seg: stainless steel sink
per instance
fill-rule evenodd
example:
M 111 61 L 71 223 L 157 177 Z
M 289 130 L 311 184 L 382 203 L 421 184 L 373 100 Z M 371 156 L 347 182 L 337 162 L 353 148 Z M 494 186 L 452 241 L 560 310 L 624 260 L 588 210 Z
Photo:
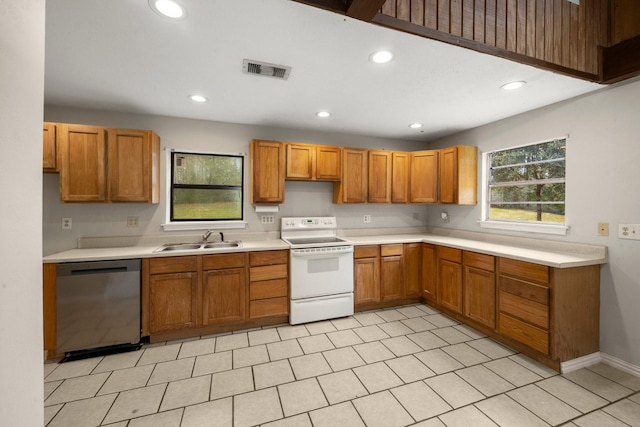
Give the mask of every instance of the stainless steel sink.
M 241 247 L 241 241 L 224 241 L 222 242 L 213 242 L 209 243 L 205 242 L 199 243 L 184 243 L 166 244 L 154 250 L 153 252 L 177 251 L 196 250 L 219 249 L 230 248 L 234 248 Z
M 231 241 L 229 242 L 221 242 L 211 243 L 203 245 L 203 249 L 208 249 L 227 248 L 235 248 L 240 246 L 240 242 L 238 241 Z

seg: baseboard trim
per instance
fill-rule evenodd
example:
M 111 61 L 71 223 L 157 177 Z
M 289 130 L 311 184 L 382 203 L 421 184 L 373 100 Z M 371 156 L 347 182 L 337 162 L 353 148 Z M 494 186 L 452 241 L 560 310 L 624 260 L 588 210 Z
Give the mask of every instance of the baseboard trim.
M 640 378 L 640 366 L 634 365 L 625 361 L 605 353 L 597 352 L 585 356 L 570 360 L 561 363 L 561 373 L 567 373 L 599 363 L 603 363 L 609 365 L 632 375 Z
M 596 352 L 578 358 L 569 360 L 561 363 L 560 366 L 560 372 L 563 374 L 571 372 L 586 367 L 591 366 L 598 363 L 602 361 L 602 355 L 600 352 Z
M 607 354 L 601 352 L 601 362 L 621 370 L 630 374 L 637 377 L 640 377 L 640 366 L 634 365 L 625 361 Z

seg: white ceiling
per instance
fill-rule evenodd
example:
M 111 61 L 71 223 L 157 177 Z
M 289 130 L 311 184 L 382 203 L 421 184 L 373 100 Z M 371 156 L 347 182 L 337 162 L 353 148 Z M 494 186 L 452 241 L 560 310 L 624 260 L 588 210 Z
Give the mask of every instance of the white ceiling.
M 188 11 L 185 19 L 174 21 L 153 12 L 145 0 L 47 0 L 45 104 L 140 113 L 238 123 L 343 132 L 420 141 L 427 141 L 596 90 L 602 86 L 381 27 L 287 0 L 178 0 Z M 287 81 L 242 74 L 242 63 L 245 58 L 293 67 Z M 378 66 L 368 61 L 369 54 L 381 48 L 393 50 L 396 58 L 390 63 Z M 523 79 L 529 83 L 517 92 L 506 92 L 498 89 L 503 83 Z M 210 98 L 207 104 L 195 104 L 186 97 L 194 92 Z M 333 114 L 329 119 L 319 119 L 314 113 L 327 109 Z M 425 126 L 417 131 L 407 126 L 413 122 L 421 122 Z

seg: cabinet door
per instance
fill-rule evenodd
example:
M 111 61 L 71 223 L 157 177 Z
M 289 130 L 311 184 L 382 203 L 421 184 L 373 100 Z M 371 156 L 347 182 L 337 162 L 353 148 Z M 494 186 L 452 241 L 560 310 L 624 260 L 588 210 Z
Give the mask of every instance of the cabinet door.
M 151 275 L 149 281 L 149 328 L 151 333 L 189 328 L 197 326 L 197 288 L 198 284 L 196 272 L 186 272 L 184 273 L 176 273 Z
M 283 143 L 272 141 L 252 140 L 250 147 L 250 159 L 252 180 L 251 189 L 251 193 L 252 203 L 284 203 L 285 167 L 285 155 Z
M 381 151 L 369 151 L 368 195 L 368 201 L 372 203 L 391 203 L 391 152 Z
M 342 163 L 342 147 L 322 146 L 316 146 L 316 169 L 315 178 L 318 180 L 339 181 L 341 179 Z
M 392 178 L 391 203 L 409 203 L 409 184 L 410 162 L 410 153 L 394 152 L 392 155 Z
M 422 293 L 421 272 L 422 257 L 421 256 L 421 243 L 411 243 L 409 244 L 404 244 L 404 253 L 405 279 L 405 297 L 410 298 L 415 298 L 420 297 Z
M 363 258 L 354 260 L 354 297 L 356 306 L 363 304 L 380 302 L 380 264 L 378 256 L 371 258 Z
M 136 202 L 159 203 L 159 139 L 157 135 L 150 131 L 127 130 L 121 129 L 110 129 L 108 133 L 108 145 L 109 149 L 108 160 L 110 192 L 109 197 L 112 202 Z
M 457 179 L 457 147 L 450 147 L 445 149 L 440 150 L 440 160 L 439 164 L 440 168 L 439 177 L 440 203 L 456 203 Z
M 54 123 L 43 123 L 43 172 L 58 172 L 57 165 L 56 136 L 56 127 Z
M 437 150 L 430 150 L 411 153 L 410 178 L 410 203 L 436 203 L 438 200 L 438 162 L 439 154 Z
M 232 322 L 240 322 L 246 319 L 247 294 L 246 287 L 246 270 L 243 268 L 232 268 L 234 269 L 214 270 L 209 270 L 204 272 L 203 281 L 203 294 L 202 299 L 203 321 L 204 325 Z
M 381 281 L 380 285 L 381 291 L 381 301 L 387 301 L 400 299 L 404 298 L 403 261 L 402 256 L 390 256 L 386 257 L 382 257 L 380 271 Z
M 439 304 L 458 313 L 462 313 L 462 306 L 463 302 L 462 293 L 462 265 L 445 259 L 438 259 L 438 287 L 437 296 Z
M 107 174 L 106 153 L 106 130 L 100 127 L 90 126 L 60 124 L 57 129 L 59 146 L 61 153 L 60 178 L 61 200 L 65 202 L 103 202 L 107 200 L 107 193 L 106 178 Z
M 286 144 L 286 179 L 299 180 L 311 180 L 315 179 L 315 146 L 304 144 Z
M 342 181 L 334 183 L 334 195 L 333 199 L 334 203 L 367 203 L 367 191 L 368 187 L 367 183 L 368 157 L 367 150 L 343 148 L 342 177 Z
M 491 328 L 495 328 L 496 316 L 496 299 L 495 288 L 496 278 L 495 273 L 473 267 L 465 266 L 464 273 L 464 315 Z
M 433 302 L 437 302 L 437 274 L 436 251 L 435 245 L 423 243 L 422 246 L 422 297 Z

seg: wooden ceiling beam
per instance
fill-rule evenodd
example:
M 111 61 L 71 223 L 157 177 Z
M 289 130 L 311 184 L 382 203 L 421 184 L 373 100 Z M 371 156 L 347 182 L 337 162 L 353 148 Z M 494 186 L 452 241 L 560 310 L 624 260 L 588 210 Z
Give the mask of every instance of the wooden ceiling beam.
M 601 65 L 602 69 L 601 82 L 607 84 L 613 83 L 640 75 L 640 36 L 636 36 L 609 47 L 601 47 Z
M 294 0 L 296 2 L 320 8 L 334 12 L 346 15 L 353 18 L 367 22 L 371 22 L 387 0 Z
M 357 19 L 367 22 L 371 22 L 378 12 L 382 7 L 387 0 L 353 0 L 346 11 L 346 15 L 351 17 Z

